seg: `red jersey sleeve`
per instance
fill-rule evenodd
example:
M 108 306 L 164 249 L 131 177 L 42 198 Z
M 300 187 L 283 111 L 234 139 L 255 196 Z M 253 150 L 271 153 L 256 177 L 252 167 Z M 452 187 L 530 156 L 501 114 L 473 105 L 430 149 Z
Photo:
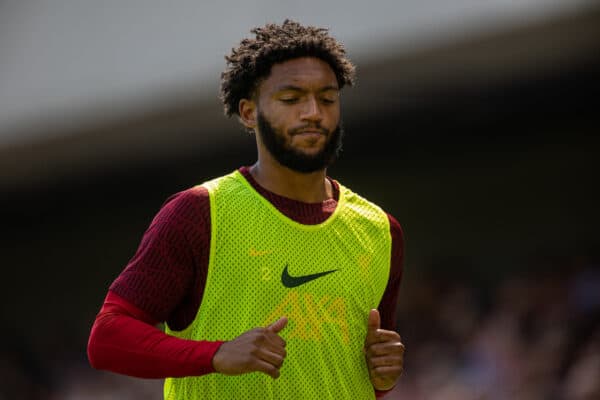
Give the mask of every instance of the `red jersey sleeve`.
M 166 321 L 171 329 L 181 330 L 187 327 L 195 317 L 202 297 L 208 269 L 211 225 L 210 220 L 210 202 L 207 190 L 202 187 L 194 187 L 170 197 L 155 217 L 143 237 L 135 255 L 110 287 L 111 291 L 144 311 L 160 322 Z
M 197 312 L 206 278 L 210 240 L 210 206 L 208 194 L 204 188 L 196 187 L 175 195 L 167 200 L 146 231 L 135 255 L 113 283 L 92 328 L 88 344 L 88 357 L 93 367 L 133 376 L 148 378 L 159 378 L 198 375 L 213 372 L 212 358 L 222 342 L 195 341 L 176 338 L 168 335 L 155 327 L 156 323 L 166 321 L 172 329 L 179 330 L 188 326 Z
M 404 254 L 404 237 L 402 229 L 397 220 L 388 213 L 392 242 L 391 249 L 391 260 L 390 271 L 387 285 L 378 308 L 381 318 L 381 325 L 382 329 L 391 330 L 396 330 L 396 316 L 399 292 L 403 272 Z
M 381 328 L 388 330 L 396 330 L 396 316 L 399 292 L 402 277 L 404 260 L 404 237 L 402 229 L 399 223 L 392 215 L 388 214 L 390 226 L 390 231 L 392 240 L 391 259 L 390 272 L 387 285 L 378 308 L 381 318 Z M 392 389 L 385 391 L 379 391 L 375 390 L 376 397 L 381 398 L 390 393 Z
M 88 357 L 92 367 L 141 378 L 156 378 L 198 376 L 213 372 L 212 358 L 223 342 L 196 341 L 177 338 L 166 334 L 154 326 L 156 322 L 150 315 L 113 293 L 109 292 L 92 328 L 88 343 Z

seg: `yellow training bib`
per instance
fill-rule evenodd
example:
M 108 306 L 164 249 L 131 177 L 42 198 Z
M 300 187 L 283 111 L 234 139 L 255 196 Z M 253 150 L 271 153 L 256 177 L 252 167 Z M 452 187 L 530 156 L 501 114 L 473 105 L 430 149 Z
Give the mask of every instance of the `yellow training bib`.
M 388 217 L 380 208 L 340 185 L 340 197 L 335 212 L 322 224 L 304 225 L 287 218 L 253 188 L 238 171 L 223 177 L 204 183 L 210 194 L 211 222 L 211 236 L 208 275 L 202 302 L 195 320 L 186 330 L 176 332 L 167 329 L 168 333 L 182 338 L 198 340 L 230 340 L 251 329 L 268 325 L 285 315 L 289 320 L 288 326 L 279 334 L 287 343 L 287 355 L 277 380 L 261 373 L 227 376 L 215 373 L 199 377 L 170 378 L 165 381 L 164 394 L 167 400 L 216 399 L 366 399 L 375 398 L 362 350 L 366 333 L 369 310 L 378 306 L 386 286 L 390 267 L 391 239 Z

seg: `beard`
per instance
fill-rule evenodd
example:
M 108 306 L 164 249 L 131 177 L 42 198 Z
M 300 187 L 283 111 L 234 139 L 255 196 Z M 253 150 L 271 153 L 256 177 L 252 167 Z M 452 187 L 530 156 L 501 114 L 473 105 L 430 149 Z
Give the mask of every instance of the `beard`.
M 259 110 L 257 120 L 258 132 L 265 146 L 271 155 L 282 165 L 294 171 L 302 173 L 310 173 L 324 169 L 331 165 L 337 159 L 342 148 L 343 129 L 341 123 L 332 131 L 323 148 L 317 153 L 312 155 L 306 154 L 293 148 L 286 143 L 285 134 L 280 130 L 274 129 L 264 115 Z M 317 128 L 322 129 L 318 125 Z

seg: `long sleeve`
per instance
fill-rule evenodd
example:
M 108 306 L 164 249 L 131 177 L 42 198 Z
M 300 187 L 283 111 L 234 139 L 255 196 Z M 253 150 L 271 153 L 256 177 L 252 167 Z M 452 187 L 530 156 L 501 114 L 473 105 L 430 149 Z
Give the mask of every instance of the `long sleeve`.
M 404 259 L 404 237 L 402 229 L 399 223 L 392 215 L 388 214 L 388 218 L 390 223 L 390 232 L 392 239 L 391 259 L 390 272 L 388 282 L 378 309 L 381 316 L 381 328 L 389 330 L 396 330 L 396 315 L 400 285 L 402 278 Z M 390 393 L 392 389 L 385 391 L 379 391 L 375 390 L 375 394 L 377 398 L 381 398 Z
M 88 345 L 88 355 L 91 365 L 95 368 L 143 378 L 157 378 L 191 376 L 196 376 L 214 372 L 212 365 L 212 358 L 223 342 L 197 341 L 181 339 L 166 334 L 155 327 L 156 322 L 145 312 L 113 293 L 109 292 L 91 330 Z
M 172 329 L 183 329 L 191 323 L 198 309 L 205 282 L 210 241 L 210 215 L 208 194 L 204 188 L 193 188 L 175 195 L 167 200 L 146 231 L 134 256 L 111 286 L 103 305 L 93 325 L 88 342 L 88 356 L 92 367 L 133 376 L 147 378 L 158 378 L 200 375 L 213 372 L 212 358 L 222 342 L 213 342 L 185 340 L 169 336 L 154 326 L 166 321 Z
M 387 285 L 378 308 L 381 316 L 381 328 L 389 330 L 396 330 L 396 316 L 400 286 L 403 272 L 404 256 L 404 237 L 402 229 L 397 220 L 388 213 L 388 217 L 390 224 L 390 232 L 392 240 L 390 272 Z

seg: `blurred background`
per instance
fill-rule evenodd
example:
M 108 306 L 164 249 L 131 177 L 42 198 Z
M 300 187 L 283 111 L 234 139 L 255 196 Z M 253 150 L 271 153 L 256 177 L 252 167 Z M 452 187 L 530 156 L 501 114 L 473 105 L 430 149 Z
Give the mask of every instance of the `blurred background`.
M 90 369 L 85 351 L 89 330 L 109 286 L 134 253 L 146 227 L 169 195 L 255 161 L 255 145 L 234 120 L 225 119 L 217 96 L 224 55 L 256 26 L 290 17 L 303 23 L 324 26 L 343 42 L 358 68 L 358 85 L 342 93 L 346 139 L 343 155 L 329 174 L 380 205 L 400 221 L 406 233 L 406 264 L 399 302 L 398 327 L 407 348 L 404 377 L 389 399 L 600 399 L 600 217 L 598 191 L 600 114 L 595 101 L 600 94 L 600 2 L 579 0 L 473 0 L 303 1 L 257 0 L 253 2 L 148 1 L 0 0 L 0 264 L 2 271 L 0 298 L 0 399 L 162 399 L 161 382 L 123 377 Z

